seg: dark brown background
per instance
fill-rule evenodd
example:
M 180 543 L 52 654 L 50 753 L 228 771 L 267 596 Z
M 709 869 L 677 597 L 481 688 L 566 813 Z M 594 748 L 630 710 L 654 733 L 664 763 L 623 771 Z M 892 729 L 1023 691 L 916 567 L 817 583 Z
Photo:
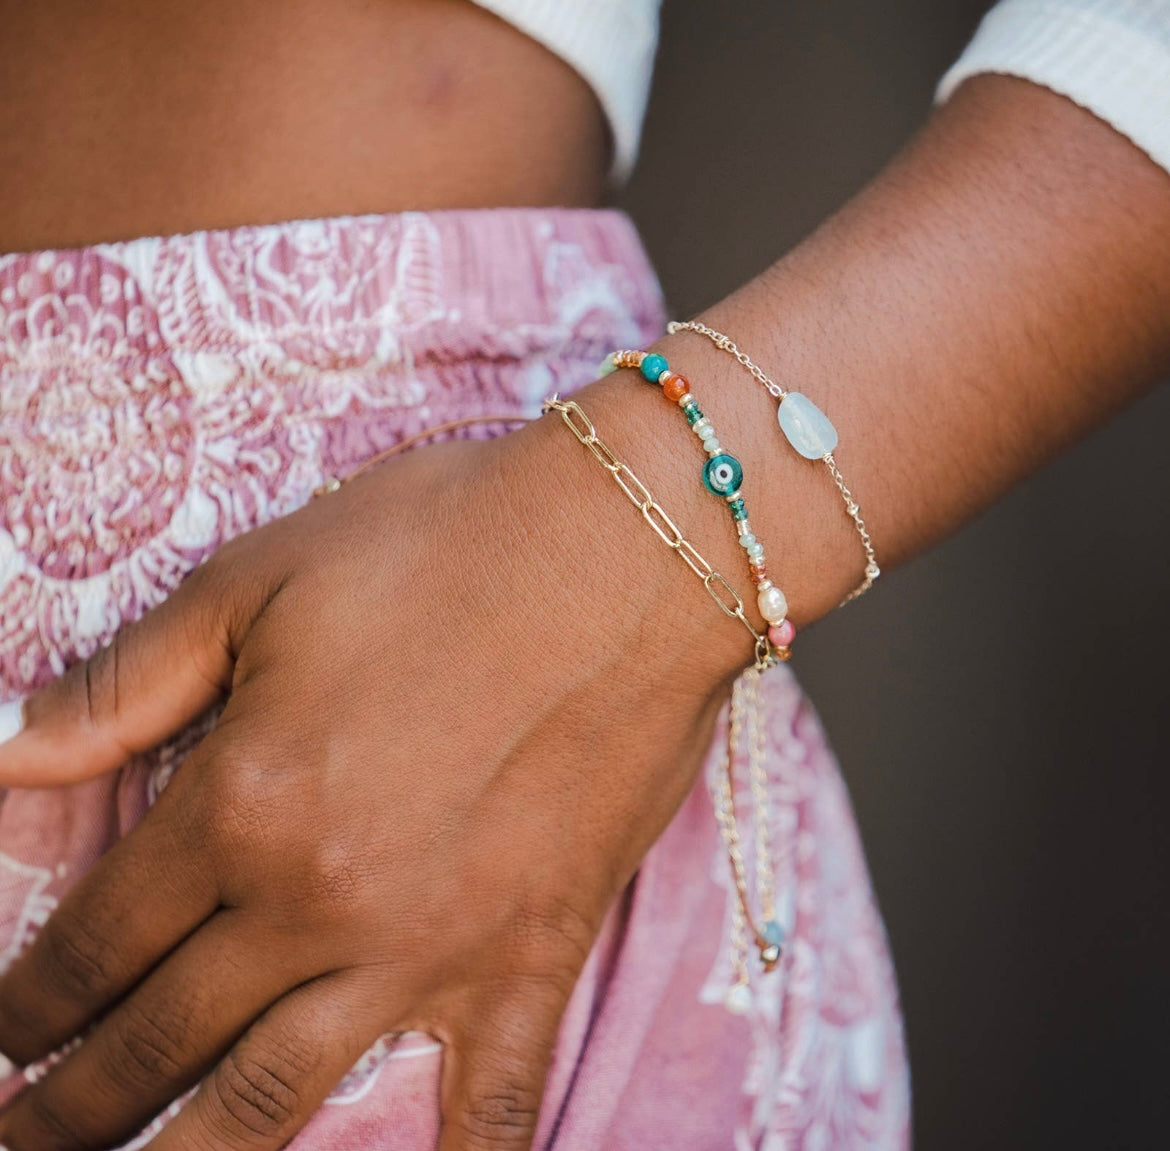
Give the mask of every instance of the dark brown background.
M 1164 387 L 928 557 L 884 578 L 875 594 L 813 629 L 802 641 L 798 671 L 829 726 L 851 787 L 898 964 L 914 1070 L 917 1146 L 926 1150 L 1170 1147 L 1170 929 L 1170 851 L 1170 681 L 1162 657 L 1170 635 L 1167 449 L 1170 395 Z M 667 0 L 656 81 L 638 173 L 621 200 L 640 224 L 676 315 L 690 313 L 717 299 L 797 241 L 874 174 L 926 116 L 937 79 L 962 48 L 986 5 L 975 0 Z

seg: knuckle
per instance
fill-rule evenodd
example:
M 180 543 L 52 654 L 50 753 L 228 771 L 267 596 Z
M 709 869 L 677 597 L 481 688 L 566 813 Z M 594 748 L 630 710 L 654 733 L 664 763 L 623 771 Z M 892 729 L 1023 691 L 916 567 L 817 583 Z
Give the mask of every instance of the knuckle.
M 43 977 L 53 991 L 70 999 L 87 1001 L 108 988 L 114 981 L 117 968 L 116 954 L 112 945 L 87 922 L 62 909 L 50 920 L 43 933 L 39 953 Z
M 4 1134 L 5 1146 L 11 1151 L 82 1151 L 91 1145 L 86 1139 L 74 1109 L 61 1106 L 46 1094 L 33 1090 L 23 1104 L 17 1119 Z
M 296 889 L 301 909 L 307 906 L 324 915 L 331 921 L 348 922 L 356 915 L 360 916 L 369 890 L 368 875 L 371 865 L 347 844 L 327 840 L 306 844 L 300 854 L 301 862 Z
M 515 1081 L 506 1081 L 473 1096 L 459 1115 L 458 1123 L 472 1151 L 493 1151 L 497 1149 L 526 1147 L 536 1125 L 540 1102 L 539 1094 L 534 1090 Z
M 131 1000 L 112 1014 L 109 1020 L 109 1036 L 104 1053 L 104 1069 L 111 1080 L 131 1092 L 158 1085 L 160 1080 L 174 1081 L 185 1077 L 187 1023 L 179 1016 L 174 1016 L 164 1025 Z
M 18 1066 L 24 1066 L 44 1056 L 51 1047 L 51 1040 L 47 1041 L 41 1034 L 43 1020 L 40 1012 L 31 995 L 11 991 L 5 986 L 0 988 L 0 1051 Z
M 291 1053 L 292 1049 L 281 1051 L 253 1042 L 240 1050 L 231 1052 L 221 1061 L 209 1082 L 209 1103 L 218 1125 L 230 1134 L 243 1133 L 261 1138 L 279 1138 L 295 1123 L 301 1106 L 301 1098 L 295 1082 L 305 1069 Z
M 199 603 L 203 614 L 214 622 L 229 642 L 241 636 L 283 589 L 289 576 L 270 549 L 258 547 L 259 531 L 245 533 L 223 542 L 209 558 L 186 576 L 180 591 Z
M 277 829 L 273 818 L 274 790 L 273 772 L 263 767 L 259 761 L 241 750 L 233 748 L 218 753 L 206 787 L 208 791 L 204 814 L 210 836 L 223 852 L 231 856 L 262 850 L 272 839 Z
M 126 658 L 126 631 L 117 631 L 109 642 L 86 659 L 71 666 L 51 692 L 72 713 L 95 732 L 106 732 L 116 727 L 119 711 L 119 668 Z

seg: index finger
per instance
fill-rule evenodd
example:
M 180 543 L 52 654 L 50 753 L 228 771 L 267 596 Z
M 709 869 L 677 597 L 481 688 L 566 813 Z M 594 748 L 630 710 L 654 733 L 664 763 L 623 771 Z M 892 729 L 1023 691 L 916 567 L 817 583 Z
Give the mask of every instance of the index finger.
M 0 980 L 0 1051 L 22 1066 L 43 1057 L 80 1032 L 99 1012 L 118 999 L 217 908 L 219 902 L 216 872 L 203 861 L 197 815 L 178 788 L 168 788 L 144 820 L 119 842 L 69 892 L 34 941 Z

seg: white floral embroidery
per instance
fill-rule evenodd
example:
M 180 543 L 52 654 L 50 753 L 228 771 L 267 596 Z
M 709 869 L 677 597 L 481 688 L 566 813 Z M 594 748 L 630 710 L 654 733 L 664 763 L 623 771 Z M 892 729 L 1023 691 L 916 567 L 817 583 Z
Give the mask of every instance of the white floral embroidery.
M 57 900 L 47 891 L 54 877 L 52 870 L 22 862 L 0 851 L 0 941 L 0 974 L 7 970 L 13 961 L 28 944 L 56 906 Z

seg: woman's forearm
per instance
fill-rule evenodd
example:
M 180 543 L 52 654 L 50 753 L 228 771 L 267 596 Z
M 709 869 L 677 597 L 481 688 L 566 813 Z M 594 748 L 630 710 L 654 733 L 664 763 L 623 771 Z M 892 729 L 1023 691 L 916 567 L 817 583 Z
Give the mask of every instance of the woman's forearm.
M 874 182 L 797 249 L 701 317 L 736 340 L 785 388 L 804 392 L 826 411 L 841 433 L 836 456 L 872 530 L 880 564 L 887 570 L 937 541 L 1154 383 L 1170 367 L 1170 177 L 1108 125 L 1056 94 L 1022 81 L 989 75 L 969 81 Z M 743 459 L 752 523 L 768 547 L 769 571 L 786 591 L 795 623 L 805 625 L 831 610 L 861 577 L 866 559 L 825 468 L 795 455 L 776 426 L 775 402 L 728 356 L 699 335 L 680 333 L 657 346 L 692 382 L 702 407 L 719 426 L 721 442 Z M 636 386 L 623 371 L 586 389 L 582 398 L 642 469 L 734 584 L 747 591 L 746 567 L 725 513 L 697 482 L 702 455 L 656 387 Z M 708 611 L 703 623 L 728 670 L 744 659 L 744 642 L 716 612 Z

